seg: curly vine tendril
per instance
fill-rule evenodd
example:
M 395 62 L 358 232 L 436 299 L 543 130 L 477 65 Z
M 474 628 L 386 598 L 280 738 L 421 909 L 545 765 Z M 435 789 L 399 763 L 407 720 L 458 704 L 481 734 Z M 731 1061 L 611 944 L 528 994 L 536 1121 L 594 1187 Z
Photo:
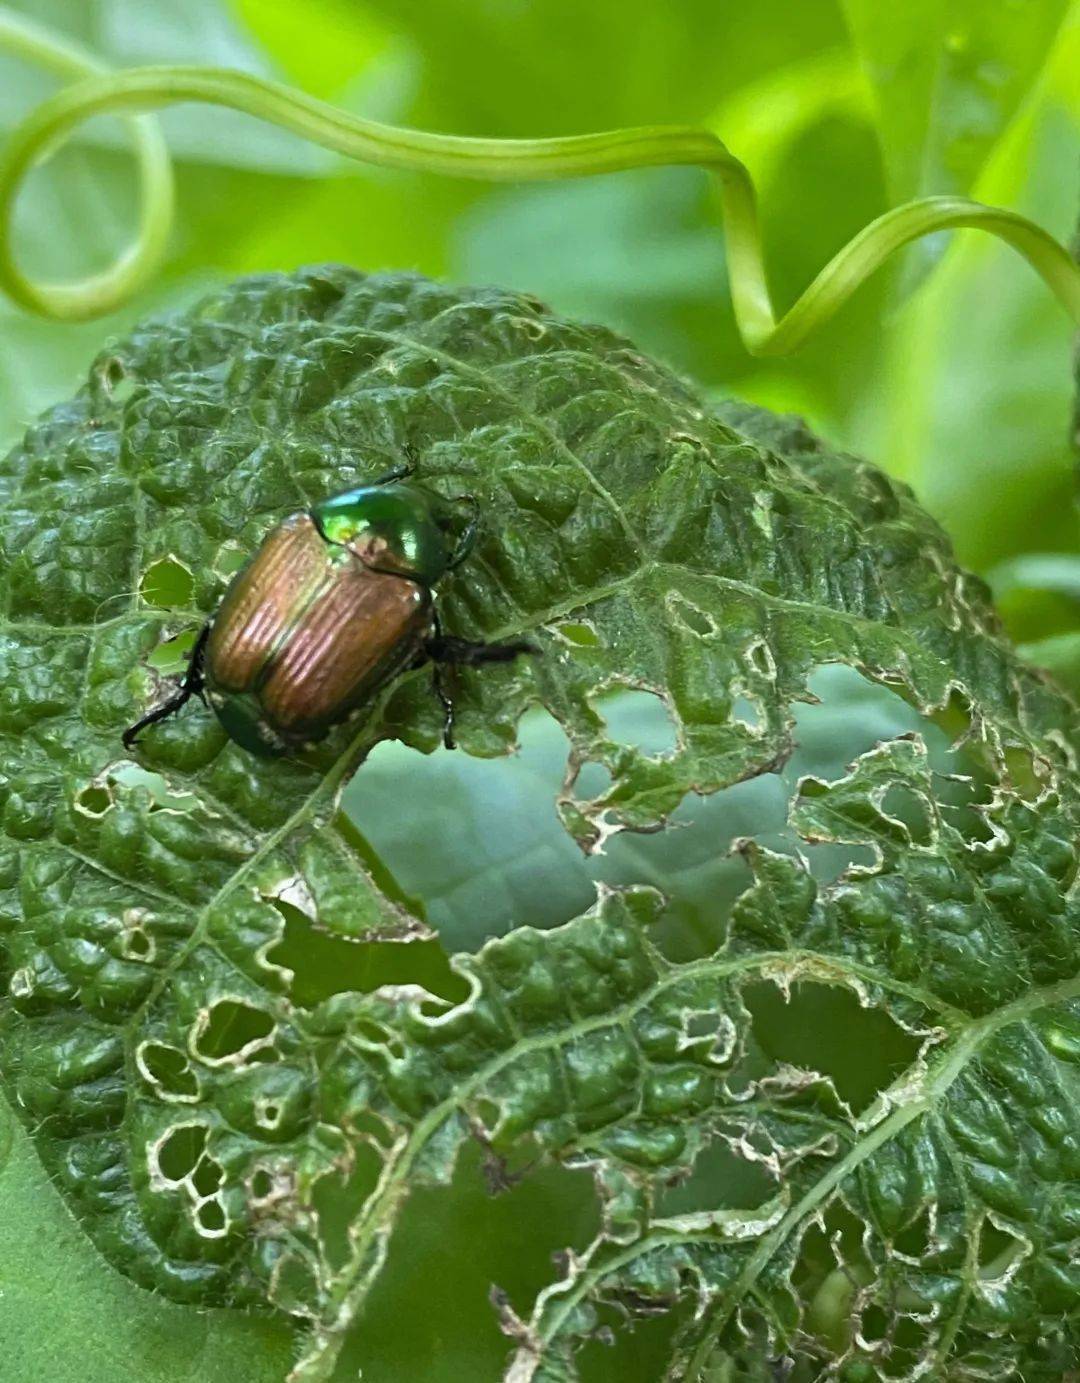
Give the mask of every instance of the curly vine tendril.
M 290 88 L 240 72 L 199 66 L 153 66 L 108 73 L 88 55 L 18 16 L 0 9 L 0 45 L 77 81 L 37 107 L 14 131 L 0 158 L 0 287 L 25 308 L 65 321 L 84 320 L 115 309 L 132 297 L 154 272 L 164 252 L 173 206 L 172 177 L 166 147 L 155 125 L 135 114 L 195 100 L 238 110 L 281 127 L 341 155 L 382 166 L 494 181 L 533 181 L 588 176 L 654 166 L 695 165 L 717 175 L 726 230 L 726 254 L 736 321 L 746 347 L 757 356 L 789 353 L 830 318 L 888 257 L 910 241 L 946 228 L 981 228 L 1011 244 L 1039 273 L 1076 323 L 1080 324 L 1080 271 L 1065 248 L 1048 233 L 1019 214 L 956 197 L 930 197 L 891 210 L 869 224 L 825 266 L 793 306 L 777 320 L 768 289 L 754 187 L 745 167 L 712 132 L 692 128 L 655 126 L 552 139 L 476 139 L 408 130 L 362 119 Z M 90 117 L 103 114 L 131 116 L 142 190 L 137 240 L 107 271 L 71 284 L 35 283 L 16 265 L 11 248 L 12 213 L 18 190 L 28 171 Z

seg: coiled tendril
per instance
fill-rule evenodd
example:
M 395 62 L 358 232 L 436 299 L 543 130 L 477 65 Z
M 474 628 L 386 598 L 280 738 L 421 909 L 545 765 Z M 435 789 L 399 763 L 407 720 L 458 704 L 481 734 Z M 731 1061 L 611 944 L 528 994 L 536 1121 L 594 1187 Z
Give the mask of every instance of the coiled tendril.
M 746 349 L 759 356 L 789 353 L 832 316 L 883 262 L 905 244 L 942 229 L 980 227 L 1012 245 L 1038 272 L 1074 320 L 1080 325 L 1080 271 L 1065 248 L 1046 231 L 1018 214 L 959 197 L 931 197 L 912 201 L 875 219 L 832 258 L 789 310 L 777 319 L 768 289 L 754 187 L 745 167 L 712 132 L 688 127 L 654 126 L 551 139 L 478 139 L 413 131 L 362 119 L 283 85 L 235 71 L 199 66 L 153 66 L 108 73 L 88 54 L 17 15 L 0 9 L 0 43 L 26 58 L 77 81 L 40 105 L 15 129 L 0 157 L 0 286 L 20 305 L 65 322 L 93 318 L 123 305 L 152 276 L 163 254 L 173 211 L 173 183 L 167 150 L 156 125 L 137 114 L 195 100 L 242 111 L 291 131 L 341 155 L 383 166 L 495 181 L 533 181 L 597 175 L 651 166 L 698 165 L 718 179 L 726 233 L 725 244 L 735 316 Z M 12 214 L 17 193 L 27 172 L 91 116 L 109 113 L 131 116 L 143 195 L 136 239 L 108 270 L 76 283 L 33 282 L 16 264 L 11 247 Z

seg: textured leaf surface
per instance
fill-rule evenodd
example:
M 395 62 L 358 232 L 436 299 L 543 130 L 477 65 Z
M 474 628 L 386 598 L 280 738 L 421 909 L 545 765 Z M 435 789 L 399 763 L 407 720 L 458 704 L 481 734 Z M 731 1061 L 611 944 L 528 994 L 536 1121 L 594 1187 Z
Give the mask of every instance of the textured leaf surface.
M 94 364 L 81 393 L 37 423 L 3 465 L 2 783 L 0 1071 L 50 1173 L 98 1248 L 125 1273 L 182 1301 L 275 1309 L 309 1323 L 298 1379 L 325 1379 L 395 1243 L 394 1230 L 411 1191 L 448 1186 L 464 1146 L 480 1145 L 494 1188 L 544 1162 L 591 1169 L 602 1215 L 597 1238 L 562 1259 L 528 1308 L 494 1297 L 513 1347 L 510 1379 L 570 1379 L 596 1342 L 639 1317 L 672 1313 L 671 1375 L 760 1376 L 766 1360 L 792 1355 L 806 1375 L 836 1367 L 897 1375 L 1059 1377 L 1072 1352 L 1079 1163 L 1074 1072 L 1080 1041 L 1075 708 L 1003 643 L 982 584 L 956 569 L 943 536 L 906 493 L 870 466 L 826 452 L 800 426 L 739 405 L 709 412 L 687 387 L 610 333 L 558 320 L 530 298 L 330 268 L 237 283 L 175 320 L 147 325 Z M 444 621 L 451 632 L 493 638 L 529 631 L 542 656 L 459 678 L 459 741 L 472 754 L 504 753 L 528 704 L 546 705 L 570 741 L 559 814 L 585 847 L 662 822 L 691 790 L 709 794 L 781 768 L 793 750 L 794 707 L 823 663 L 845 663 L 912 703 L 922 727 L 862 751 L 845 774 L 802 778 L 789 812 L 799 849 L 756 838 L 734 847 L 750 882 L 731 909 L 720 898 L 696 949 L 677 944 L 656 891 L 602 889 L 595 907 L 549 931 L 520 926 L 447 966 L 422 917 L 338 807 L 340 789 L 379 738 L 433 747 L 440 721 L 421 670 L 307 762 L 259 763 L 232 747 L 198 704 L 146 736 L 137 765 L 121 755 L 119 731 L 160 692 L 172 641 L 211 611 L 236 563 L 283 514 L 396 463 L 410 446 L 435 489 L 478 496 L 486 522 L 476 556 L 445 594 Z M 671 748 L 632 742 L 605 699 L 621 688 L 655 694 L 671 719 Z M 823 1004 L 842 1014 L 860 1055 L 843 1076 L 811 1016 Z M 856 861 L 838 873 L 812 867 L 822 845 Z M 370 960 L 388 949 L 404 960 L 390 984 Z M 944 729 L 954 750 L 927 750 Z

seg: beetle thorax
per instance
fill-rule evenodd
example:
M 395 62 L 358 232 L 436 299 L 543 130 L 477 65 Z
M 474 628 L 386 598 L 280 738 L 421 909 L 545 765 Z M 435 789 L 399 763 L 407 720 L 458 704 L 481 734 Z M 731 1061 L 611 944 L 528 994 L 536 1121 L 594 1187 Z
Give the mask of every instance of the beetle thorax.
M 436 498 L 419 486 L 403 483 L 388 483 L 344 492 L 314 505 L 310 514 L 326 542 L 346 549 L 372 570 L 388 572 L 411 578 L 430 588 L 446 571 L 449 559 L 445 529 L 436 514 Z

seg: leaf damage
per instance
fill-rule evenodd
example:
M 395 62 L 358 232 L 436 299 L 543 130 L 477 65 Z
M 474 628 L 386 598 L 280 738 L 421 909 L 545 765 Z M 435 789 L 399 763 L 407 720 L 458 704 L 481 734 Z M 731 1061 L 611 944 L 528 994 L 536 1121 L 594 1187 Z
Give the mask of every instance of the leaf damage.
M 529 1310 L 492 1296 L 513 1349 L 508 1379 L 575 1379 L 580 1349 L 653 1314 L 676 1312 L 670 1377 L 692 1379 L 794 1356 L 823 1371 L 864 1365 L 887 1377 L 1052 1371 L 1071 1350 L 1078 1151 L 1073 1074 L 1080 1043 L 1077 708 L 1006 646 L 982 585 L 956 568 L 944 537 L 900 484 L 819 444 L 799 425 L 738 404 L 707 410 L 687 386 L 607 332 L 559 320 L 530 298 L 325 267 L 240 282 L 110 348 L 75 399 L 43 417 L 0 467 L 3 615 L 0 625 L 0 956 L 0 1072 L 72 1210 L 108 1259 L 137 1280 L 185 1301 L 278 1310 L 308 1322 L 297 1382 L 326 1379 L 386 1262 L 409 1194 L 450 1184 L 465 1148 L 480 1142 L 494 1187 L 551 1163 L 592 1173 L 602 1220 L 593 1242 L 568 1254 Z M 733 847 L 753 873 L 709 953 L 678 959 L 661 944 L 664 901 L 654 889 L 602 889 L 590 911 L 546 932 L 520 926 L 438 971 L 431 928 L 338 809 L 341 789 L 383 737 L 432 749 L 441 727 L 422 672 L 404 678 L 359 722 L 304 759 L 268 764 L 242 754 L 198 705 L 147 734 L 137 767 L 119 753 L 119 732 L 158 690 L 160 651 L 210 612 L 241 555 L 286 513 L 386 469 L 409 448 L 434 489 L 478 495 L 485 523 L 476 556 L 445 594 L 445 626 L 470 637 L 536 639 L 542 658 L 459 676 L 459 742 L 471 754 L 506 754 L 527 706 L 546 706 L 570 740 L 559 816 L 587 851 L 619 832 L 658 830 L 689 793 L 710 794 L 783 765 L 814 669 L 839 662 L 902 694 L 927 727 L 862 751 L 841 777 L 803 776 L 789 810 L 796 851 L 741 838 Z M 806 997 L 884 1016 L 911 1047 L 859 1105 L 828 1070 L 770 1047 L 754 986 L 767 985 L 790 1010 Z M 618 686 L 660 703 L 666 727 L 635 738 L 602 699 Z M 415 962 L 367 986 L 362 967 L 387 942 Z M 817 844 L 863 852 L 828 880 L 807 863 Z M 953 748 L 944 758 L 930 743 L 930 728 L 946 727 Z M 587 765 L 601 785 L 575 793 Z

